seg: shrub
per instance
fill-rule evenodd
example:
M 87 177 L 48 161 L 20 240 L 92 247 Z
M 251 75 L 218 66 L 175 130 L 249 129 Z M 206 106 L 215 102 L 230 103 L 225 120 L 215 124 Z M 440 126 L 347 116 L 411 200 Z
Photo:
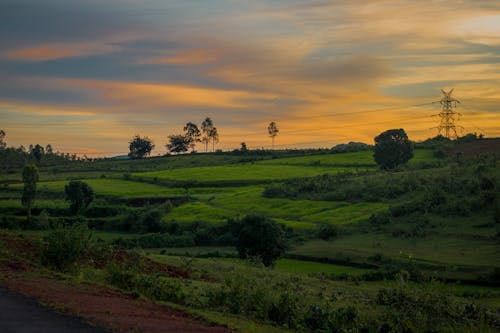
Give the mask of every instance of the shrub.
M 87 183 L 80 181 L 70 181 L 65 187 L 66 200 L 70 200 L 70 211 L 74 214 L 79 214 L 82 210 L 87 208 L 94 199 L 94 193 L 91 187 Z
M 82 223 L 78 223 L 73 225 L 64 227 L 58 227 L 49 232 L 43 239 L 42 248 L 42 263 L 61 271 L 69 271 L 78 267 L 80 261 L 86 253 L 89 247 L 91 235 L 86 224 Z
M 248 215 L 239 222 L 240 227 L 236 234 L 238 239 L 236 247 L 241 258 L 245 258 L 253 256 L 257 256 L 261 258 L 262 262 L 265 266 L 269 266 L 273 264 L 275 260 L 281 256 L 285 251 L 286 247 L 283 227 L 272 221 L 266 217 L 258 215 Z
M 328 224 L 326 225 L 322 225 L 319 230 L 318 233 L 318 237 L 321 239 L 325 240 L 329 240 L 335 238 L 339 235 L 339 228 L 334 225 Z

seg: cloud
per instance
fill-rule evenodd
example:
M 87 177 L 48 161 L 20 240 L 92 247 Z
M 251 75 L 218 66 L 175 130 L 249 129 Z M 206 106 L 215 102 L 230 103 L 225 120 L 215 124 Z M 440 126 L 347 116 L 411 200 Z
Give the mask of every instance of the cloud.
M 0 110 L 4 127 L 15 129 L 8 132 L 14 142 L 35 138 L 64 140 L 65 148 L 105 147 L 102 151 L 120 151 L 126 148 L 127 139 L 136 132 L 152 136 L 162 144 L 168 133 L 178 132 L 185 121 L 199 121 L 208 115 L 215 120 L 221 132 L 221 147 L 233 148 L 243 141 L 252 146 L 268 145 L 265 128 L 270 120 L 277 120 L 282 129 L 278 144 L 329 146 L 342 141 L 357 140 L 371 141 L 374 135 L 388 127 L 404 127 L 416 139 L 431 135 L 435 120 L 426 116 L 439 111 L 432 108 L 416 109 L 408 106 L 439 99 L 441 87 L 455 87 L 457 95 L 471 110 L 463 110 L 464 118 L 487 130 L 487 136 L 500 135 L 498 123 L 500 45 L 498 36 L 500 4 L 490 1 L 429 1 L 363 0 L 254 2 L 226 0 L 203 2 L 170 1 L 92 0 L 77 2 L 58 0 L 4 0 L 0 4 Z M 29 120 L 42 128 L 38 133 L 31 127 L 13 127 Z M 53 126 L 58 116 L 71 128 Z

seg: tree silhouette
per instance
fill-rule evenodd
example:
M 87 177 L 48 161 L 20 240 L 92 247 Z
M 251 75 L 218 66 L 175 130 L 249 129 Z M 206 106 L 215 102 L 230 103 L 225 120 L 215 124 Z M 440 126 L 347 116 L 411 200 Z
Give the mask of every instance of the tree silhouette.
M 6 147 L 6 142 L 4 140 L 6 135 L 4 131 L 0 129 L 0 149 L 5 149 Z
M 401 164 L 403 164 L 413 157 L 413 144 L 409 139 L 404 129 L 390 129 L 380 134 L 374 138 L 375 143 L 374 158 L 377 164 L 383 169 L 392 169 Z
M 212 141 L 213 148 L 213 152 L 215 152 L 215 144 L 219 142 L 219 135 L 216 127 L 213 127 L 210 132 L 210 138 Z
M 144 157 L 145 156 L 149 155 L 154 148 L 155 146 L 150 138 L 145 136 L 141 138 L 139 135 L 135 135 L 129 143 L 129 152 L 128 156 L 133 159 L 140 159 Z
M 277 127 L 277 125 L 273 120 L 269 125 L 267 129 L 268 129 L 268 133 L 269 135 L 272 139 L 272 149 L 274 149 L 274 145 L 275 137 L 278 135 L 279 131 Z
M 166 146 L 167 150 L 172 153 L 182 153 L 188 151 L 191 142 L 189 138 L 183 135 L 172 135 L 168 137 L 170 142 L 166 144 Z
M 207 117 L 202 123 L 201 127 L 202 135 L 203 133 L 201 140 L 205 145 L 205 150 L 207 153 L 208 149 L 208 144 L 210 141 L 212 137 L 211 135 L 214 127 L 213 120 L 212 122 L 211 118 Z
M 185 135 L 184 135 L 189 141 L 189 145 L 194 153 L 195 143 L 201 141 L 200 139 L 201 133 L 197 125 L 191 122 L 188 122 L 184 127 Z
M 36 186 L 39 179 L 39 175 L 37 167 L 33 164 L 28 164 L 23 169 L 23 180 L 24 186 L 21 201 L 22 205 L 27 208 L 27 218 L 28 222 L 31 221 L 31 208 L 35 198 L 36 194 Z
M 30 151 L 32 155 L 35 159 L 38 164 L 39 164 L 44 153 L 44 149 L 41 145 L 37 144 L 33 147 L 34 146 L 30 146 L 32 147 Z

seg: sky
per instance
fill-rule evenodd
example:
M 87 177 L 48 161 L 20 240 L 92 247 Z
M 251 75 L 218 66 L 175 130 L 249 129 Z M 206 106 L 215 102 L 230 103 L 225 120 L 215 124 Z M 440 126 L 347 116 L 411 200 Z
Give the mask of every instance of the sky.
M 362 0 L 311 1 L 187 0 L 0 0 L 0 129 L 5 130 L 7 145 L 51 144 L 56 150 L 93 156 L 109 156 L 127 154 L 129 140 L 136 134 L 152 138 L 156 146 L 152 155 L 164 154 L 168 135 L 180 134 L 186 122 L 200 124 L 207 116 L 212 118 L 221 138 L 216 148 L 235 149 L 244 141 L 249 148 L 271 147 L 266 125 L 275 120 L 280 131 L 276 139 L 276 148 L 330 147 L 351 141 L 373 142 L 373 137 L 387 129 L 404 128 L 412 140 L 420 140 L 436 135 L 440 108 L 441 89 L 454 89 L 453 96 L 459 100 L 456 111 L 462 114 L 458 123 L 467 132 L 483 133 L 488 137 L 500 137 L 500 2 L 475 0 L 440 1 Z

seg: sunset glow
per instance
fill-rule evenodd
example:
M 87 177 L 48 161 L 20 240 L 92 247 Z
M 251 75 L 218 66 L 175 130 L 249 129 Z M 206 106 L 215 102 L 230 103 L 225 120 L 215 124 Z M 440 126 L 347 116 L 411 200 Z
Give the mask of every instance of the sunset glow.
M 438 104 L 429 104 L 440 99 L 440 89 L 455 88 L 454 96 L 461 101 L 457 109 L 462 115 L 459 124 L 468 132 L 484 133 L 488 137 L 500 136 L 500 4 L 496 1 L 281 1 L 277 2 L 243 1 L 124 1 L 112 0 L 66 1 L 7 0 L 0 3 L 0 126 L 7 134 L 8 145 L 52 144 L 56 150 L 98 156 L 127 154 L 129 140 L 135 133 L 153 138 L 157 148 L 152 155 L 163 154 L 168 135 L 180 133 L 186 121 L 199 123 L 209 115 L 219 130 L 221 149 L 235 149 L 244 141 L 251 148 L 272 146 L 266 130 L 270 121 L 276 121 L 280 131 L 276 139 L 276 148 L 330 147 L 338 143 L 357 141 L 372 143 L 375 135 L 389 128 L 404 128 L 414 141 L 436 135 Z

